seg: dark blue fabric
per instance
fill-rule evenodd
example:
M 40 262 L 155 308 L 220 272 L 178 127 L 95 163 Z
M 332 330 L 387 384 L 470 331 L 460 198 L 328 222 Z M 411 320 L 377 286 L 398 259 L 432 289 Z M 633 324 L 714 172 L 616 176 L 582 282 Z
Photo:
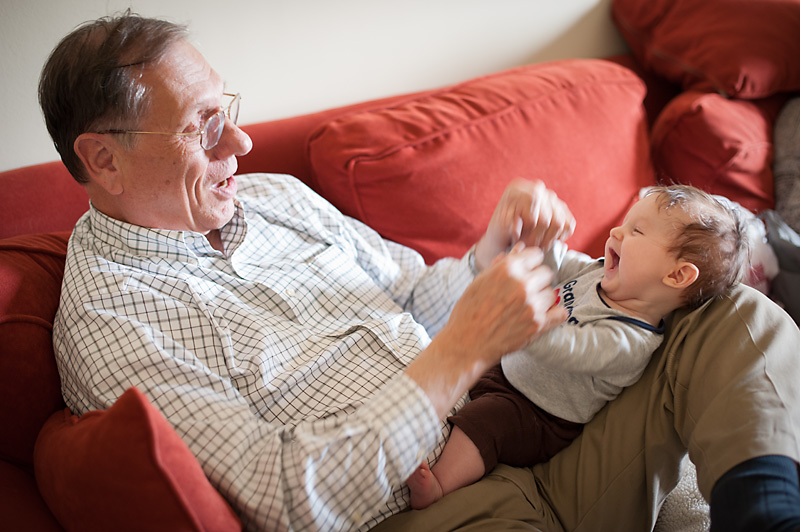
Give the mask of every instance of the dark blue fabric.
M 749 460 L 733 468 L 720 478 L 712 490 L 710 508 L 712 532 L 793 532 L 800 531 L 800 484 L 797 465 L 793 460 L 783 456 L 765 456 Z

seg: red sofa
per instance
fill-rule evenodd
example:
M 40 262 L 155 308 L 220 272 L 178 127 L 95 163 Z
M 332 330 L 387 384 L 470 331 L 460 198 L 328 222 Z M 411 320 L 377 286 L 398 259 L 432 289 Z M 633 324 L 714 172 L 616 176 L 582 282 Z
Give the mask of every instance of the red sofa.
M 245 126 L 255 149 L 240 160 L 239 173 L 274 172 L 291 174 L 304 181 L 346 213 L 369 223 L 386 237 L 417 248 L 429 262 L 446 255 L 460 255 L 478 238 L 507 181 L 518 176 L 542 179 L 570 204 L 579 223 L 571 246 L 599 255 L 608 229 L 619 221 L 642 187 L 655 183 L 657 175 L 724 194 L 754 211 L 772 207 L 771 150 L 772 121 L 793 84 L 757 100 L 723 98 L 716 93 L 698 92 L 679 78 L 667 81 L 648 64 L 646 54 L 632 46 L 635 55 L 603 60 L 571 60 L 517 68 L 440 89 L 393 97 L 286 119 Z M 58 161 L 0 173 L 0 385 L 0 425 L 0 517 L 9 530 L 106 529 L 222 530 L 239 528 L 238 519 L 208 483 L 186 447 L 142 395 L 131 389 L 109 410 L 76 418 L 64 409 L 50 337 L 53 316 L 57 307 L 68 235 L 75 221 L 87 208 L 87 195 Z M 626 2 L 616 1 L 614 14 L 622 28 L 640 36 L 627 19 Z

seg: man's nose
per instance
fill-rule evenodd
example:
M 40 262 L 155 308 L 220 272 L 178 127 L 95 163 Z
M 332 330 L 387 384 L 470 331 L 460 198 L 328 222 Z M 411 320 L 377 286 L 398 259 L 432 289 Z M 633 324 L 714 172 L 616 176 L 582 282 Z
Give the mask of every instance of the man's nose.
M 212 150 L 218 158 L 224 158 L 231 155 L 242 156 L 251 151 L 253 144 L 249 136 L 240 128 L 230 120 L 227 116 L 223 131 L 218 143 Z

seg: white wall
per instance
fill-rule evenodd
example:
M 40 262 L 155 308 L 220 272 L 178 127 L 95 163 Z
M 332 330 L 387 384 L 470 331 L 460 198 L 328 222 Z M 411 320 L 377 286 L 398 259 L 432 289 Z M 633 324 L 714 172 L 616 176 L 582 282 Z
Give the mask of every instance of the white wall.
M 395 94 L 437 87 L 522 64 L 571 57 L 603 57 L 627 50 L 610 19 L 610 0 L 335 0 L 1 0 L 0 5 L 0 99 L 4 108 L 0 148 L 0 171 L 57 159 L 41 118 L 36 94 L 39 72 L 51 49 L 66 33 L 84 21 L 131 8 L 141 15 L 165 18 L 189 25 L 192 40 L 226 81 L 229 88 L 243 93 L 242 123 L 259 122 Z

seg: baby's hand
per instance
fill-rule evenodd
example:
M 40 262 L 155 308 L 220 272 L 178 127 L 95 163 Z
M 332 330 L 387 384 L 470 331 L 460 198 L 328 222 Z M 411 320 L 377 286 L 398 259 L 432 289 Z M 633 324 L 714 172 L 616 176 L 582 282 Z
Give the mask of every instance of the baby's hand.
M 566 240 L 575 230 L 575 219 L 566 204 L 541 182 L 516 179 L 509 184 L 499 202 L 490 221 L 486 233 L 476 247 L 476 261 L 481 268 L 488 266 L 493 258 L 520 242 L 527 247 L 538 247 L 544 250 L 550 249 L 556 240 Z
M 535 246 L 547 251 L 557 240 L 566 240 L 574 231 L 576 223 L 574 218 L 566 203 L 559 199 L 555 192 L 545 187 L 544 183 L 518 180 L 512 183 L 513 189 L 511 193 L 516 204 L 517 225 L 519 229 L 518 241 L 522 242 L 527 246 Z

